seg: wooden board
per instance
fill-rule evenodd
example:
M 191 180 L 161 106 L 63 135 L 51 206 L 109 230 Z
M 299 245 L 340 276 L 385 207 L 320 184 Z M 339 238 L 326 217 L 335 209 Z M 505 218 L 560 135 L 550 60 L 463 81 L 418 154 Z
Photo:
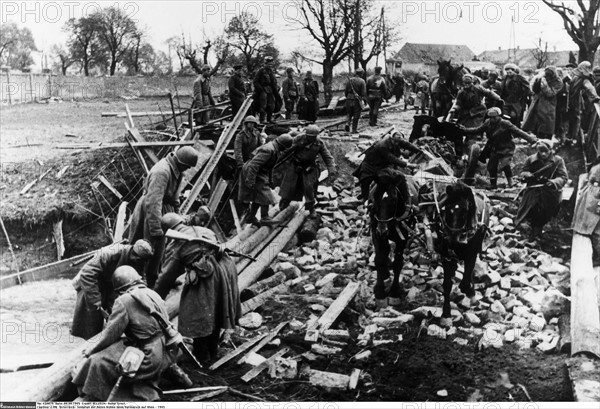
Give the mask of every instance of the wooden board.
M 271 363 L 274 363 L 277 358 L 282 356 L 289 351 L 289 347 L 284 347 L 266 360 L 242 376 L 241 378 L 244 382 L 248 382 L 260 374 L 261 372 L 269 367 Z
M 242 314 L 245 314 L 254 310 L 264 304 L 274 294 L 278 292 L 287 290 L 288 286 L 291 284 L 291 280 L 289 281 L 278 285 L 242 303 Z
M 245 342 L 233 351 L 230 352 L 214 363 L 209 367 L 210 370 L 214 370 L 218 368 L 235 357 L 244 352 L 251 347 L 268 335 L 269 334 L 261 334 Z
M 309 328 L 307 328 L 307 334 L 316 330 L 320 332 L 327 331 L 357 293 L 360 287 L 360 283 L 356 282 L 349 282 L 347 285 L 337 298 L 317 321 Z
M 129 134 L 134 142 L 147 142 L 145 139 L 135 127 L 126 123 L 126 128 Z M 147 155 L 151 162 L 150 168 L 159 161 L 158 157 L 151 148 L 141 148 L 143 152 Z M 136 149 L 135 147 L 132 148 Z
M 130 146 L 128 143 L 112 142 L 110 143 L 102 142 L 96 143 L 65 144 L 52 145 L 48 145 L 47 148 L 58 149 L 85 149 L 89 150 L 110 149 L 118 149 Z M 169 141 L 159 142 L 161 141 L 151 142 L 147 141 L 145 142 L 132 142 L 131 146 L 138 148 L 143 148 L 181 146 L 191 146 L 195 145 L 196 141 Z
M 279 324 L 279 325 L 269 332 L 269 334 L 264 338 L 255 346 L 247 353 L 241 358 L 237 362 L 238 365 L 244 363 L 247 357 L 252 353 L 256 353 L 275 338 L 278 334 L 290 321 L 286 321 Z
M 127 208 L 128 202 L 124 201 L 119 205 L 119 207 L 115 223 L 115 229 L 113 238 L 113 242 L 117 242 L 122 240 L 125 229 L 125 222 L 127 218 Z

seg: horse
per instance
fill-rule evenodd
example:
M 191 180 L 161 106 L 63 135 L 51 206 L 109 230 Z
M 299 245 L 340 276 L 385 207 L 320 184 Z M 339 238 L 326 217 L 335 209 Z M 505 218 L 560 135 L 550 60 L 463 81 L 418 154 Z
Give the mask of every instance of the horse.
M 375 264 L 377 275 L 374 291 L 377 306 L 381 308 L 390 305 L 399 305 L 401 293 L 399 282 L 399 276 L 404 263 L 403 255 L 410 233 L 415 222 L 415 215 L 413 211 L 417 205 L 418 191 L 412 180 L 408 181 L 406 176 L 401 171 L 391 168 L 385 168 L 376 174 L 375 185 L 371 193 L 370 229 L 375 252 Z M 391 288 L 387 292 L 383 281 L 390 277 L 389 266 L 390 240 L 395 243 L 394 259 L 392 264 L 393 278 Z
M 433 116 L 438 117 L 446 117 L 451 108 L 456 97 L 460 86 L 462 86 L 462 76 L 470 71 L 463 65 L 458 66 L 451 64 L 451 60 L 438 60 L 438 76 L 434 77 L 430 83 L 431 103 Z
M 490 204 L 487 196 L 480 192 L 476 192 L 461 181 L 448 184 L 442 193 L 438 194 L 438 186 L 435 181 L 430 186 L 434 204 L 432 219 L 436 237 L 433 241 L 434 249 L 440 257 L 444 273 L 443 284 L 444 298 L 441 325 L 446 326 L 452 326 L 450 299 L 455 274 L 459 261 L 464 261 L 464 270 L 463 277 L 458 288 L 469 298 L 471 303 L 476 302 L 473 281 L 473 272 L 477 258 L 483 247 L 483 243 L 489 231 Z M 422 196 L 422 200 L 429 199 Z M 430 211 L 433 206 L 429 206 Z

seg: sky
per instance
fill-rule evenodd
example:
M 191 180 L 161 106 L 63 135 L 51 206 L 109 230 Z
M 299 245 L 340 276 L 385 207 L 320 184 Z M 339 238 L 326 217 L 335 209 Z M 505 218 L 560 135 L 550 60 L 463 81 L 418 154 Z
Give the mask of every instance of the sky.
M 53 44 L 64 43 L 68 35 L 61 29 L 69 18 L 85 16 L 100 8 L 115 5 L 123 10 L 148 32 L 148 40 L 155 48 L 167 51 L 166 38 L 183 34 L 199 43 L 204 36 L 214 36 L 221 33 L 228 20 L 243 11 L 256 15 L 265 30 L 274 35 L 275 43 L 284 55 L 297 48 L 310 47 L 311 41 L 306 31 L 298 29 L 292 20 L 298 13 L 294 0 L 227 1 L 161 1 L 155 0 L 133 1 L 17 1 L 3 0 L 0 4 L 0 23 L 11 21 L 31 29 L 38 49 L 48 52 Z M 397 50 L 406 42 L 420 43 L 465 44 L 477 54 L 485 50 L 514 47 L 533 48 L 539 38 L 548 43 L 548 49 L 564 50 L 577 49 L 564 29 L 560 17 L 539 0 L 455 1 L 399 1 L 385 0 L 376 2 L 376 8 L 386 7 L 386 24 L 392 24 L 399 28 L 400 40 L 388 46 L 388 55 Z M 514 42 L 511 34 L 514 28 Z M 576 2 L 567 0 L 567 4 Z

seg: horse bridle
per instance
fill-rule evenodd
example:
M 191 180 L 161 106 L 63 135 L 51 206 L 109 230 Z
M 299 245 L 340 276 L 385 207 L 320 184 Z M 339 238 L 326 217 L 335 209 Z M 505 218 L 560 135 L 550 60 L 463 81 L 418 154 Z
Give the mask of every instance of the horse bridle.
M 379 223 L 388 223 L 395 219 L 398 220 L 402 220 L 409 217 L 411 208 L 413 206 L 407 206 L 407 208 L 404 213 L 400 216 L 399 217 L 396 215 L 397 209 L 397 205 L 394 210 L 394 214 L 390 217 L 386 219 L 381 220 L 378 218 L 376 213 L 374 212 L 373 216 L 375 220 Z M 400 189 L 397 187 L 393 188 L 395 189 L 397 194 L 396 198 L 396 202 L 398 200 L 398 196 L 400 193 Z

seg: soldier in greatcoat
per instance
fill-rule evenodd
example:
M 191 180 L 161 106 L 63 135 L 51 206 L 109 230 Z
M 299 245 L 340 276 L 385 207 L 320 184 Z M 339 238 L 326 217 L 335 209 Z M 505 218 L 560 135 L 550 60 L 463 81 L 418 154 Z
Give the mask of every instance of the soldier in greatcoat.
M 264 66 L 257 71 L 253 82 L 254 90 L 255 109 L 259 114 L 261 124 L 265 122 L 265 118 L 271 124 L 273 121 L 272 117 L 274 113 L 278 111 L 277 106 L 281 107 L 281 97 L 279 96 L 277 83 L 273 69 L 273 57 L 267 56 L 265 59 Z
M 345 126 L 345 130 L 354 133 L 358 133 L 358 126 L 363 106 L 363 102 L 366 98 L 367 94 L 366 87 L 366 83 L 362 76 L 364 72 L 362 68 L 358 68 L 352 77 L 348 78 L 345 88 L 344 94 L 346 98 L 345 106 L 347 114 L 347 123 Z
M 317 160 L 320 155 L 328 170 L 330 179 L 334 177 L 335 171 L 335 164 L 334 159 L 323 140 L 318 137 L 321 130 L 317 125 L 310 125 L 305 129 L 305 133 L 299 135 L 295 138 L 292 146 L 289 150 L 290 157 L 281 185 L 280 193 L 281 199 L 279 207 L 282 209 L 286 208 L 292 200 L 300 201 L 304 197 L 306 210 L 310 212 L 311 217 L 316 215 L 315 210 L 316 201 L 315 196 L 320 170 Z
M 377 124 L 379 109 L 384 99 L 388 93 L 387 87 L 385 79 L 381 75 L 382 67 L 375 67 L 374 74 L 369 77 L 366 82 L 367 100 L 369 107 L 369 126 L 376 126 Z
M 235 117 L 241 106 L 246 98 L 246 86 L 242 77 L 242 72 L 243 66 L 240 64 L 238 64 L 233 67 L 234 69 L 234 74 L 229 78 L 228 83 L 229 95 L 231 104 L 232 112 L 232 117 Z
M 204 65 L 201 69 L 201 73 L 193 83 L 193 92 L 195 108 L 200 109 L 207 108 L 216 104 L 212 95 L 210 77 L 210 73 L 211 69 L 208 65 Z M 203 125 L 209 122 L 210 118 L 210 110 L 209 110 L 195 114 L 195 121 L 197 125 Z
M 146 261 L 152 257 L 153 250 L 149 242 L 143 239 L 136 241 L 134 245 L 118 244 L 101 249 L 91 260 L 86 263 L 73 280 L 73 286 L 77 292 L 73 321 L 71 332 L 73 335 L 87 340 L 97 334 L 102 330 L 105 320 L 111 312 L 115 298 L 115 294 L 112 284 L 112 277 L 115 270 L 122 265 L 128 265 L 134 267 L 138 272 L 142 272 Z
M 198 159 L 198 152 L 192 147 L 184 146 L 157 162 L 151 169 L 146 179 L 143 196 L 139 199 L 132 215 L 129 233 L 129 242 L 134 242 L 142 238 L 146 239 L 152 244 L 154 251 L 153 257 L 147 264 L 144 270 L 144 276 L 149 287 L 153 287 L 158 274 L 158 270 L 164 250 L 165 241 L 160 223 L 162 215 L 169 212 L 177 211 L 179 207 L 178 189 L 184 172 L 188 169 L 196 166 Z
M 261 212 L 261 223 L 268 224 L 272 223 L 272 219 L 268 213 L 270 205 L 275 204 L 275 196 L 270 186 L 271 172 L 281 157 L 283 152 L 292 145 L 293 140 L 290 135 L 284 134 L 279 136 L 274 140 L 263 145 L 256 149 L 249 160 L 243 166 L 239 181 L 240 188 L 238 192 L 238 201 L 249 207 L 248 212 L 243 220 L 248 223 L 259 223 L 255 216 L 259 208 Z

